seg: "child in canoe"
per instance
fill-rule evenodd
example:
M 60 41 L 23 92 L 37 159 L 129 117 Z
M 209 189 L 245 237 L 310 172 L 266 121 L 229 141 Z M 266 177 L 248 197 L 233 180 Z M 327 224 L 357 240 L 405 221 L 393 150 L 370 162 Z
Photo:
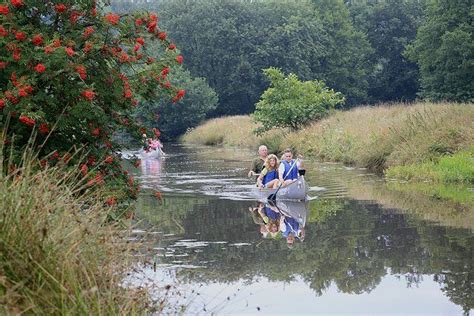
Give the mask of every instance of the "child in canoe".
M 260 188 L 277 188 L 279 183 L 278 174 L 278 168 L 279 164 L 278 159 L 276 155 L 270 154 L 272 155 L 268 155 L 265 161 L 263 170 L 262 170 L 260 175 L 257 179 L 257 186 Z

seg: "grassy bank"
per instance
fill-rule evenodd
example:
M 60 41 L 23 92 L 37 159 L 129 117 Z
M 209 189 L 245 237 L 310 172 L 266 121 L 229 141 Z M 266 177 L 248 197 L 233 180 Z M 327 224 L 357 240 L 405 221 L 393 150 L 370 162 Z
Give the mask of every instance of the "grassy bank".
M 70 169 L 54 168 L 39 171 L 32 167 L 35 159 L 25 158 L 25 163 L 7 176 L 1 168 L 4 164 L 0 158 L 0 314 L 77 315 L 105 315 L 142 313 L 146 301 L 140 293 L 123 289 L 119 286 L 124 270 L 127 266 L 128 247 L 120 229 L 107 221 L 107 215 L 111 208 L 105 206 L 99 193 L 79 194 L 82 190 L 77 172 Z
M 207 122 L 185 135 L 182 139 L 186 142 L 212 145 L 219 144 L 256 149 L 259 144 L 268 144 L 273 150 L 281 150 L 287 147 L 293 147 L 306 156 L 318 158 L 322 161 L 332 161 L 353 164 L 380 172 L 398 166 L 417 166 L 426 163 L 438 163 L 439 159 L 462 151 L 467 151 L 474 142 L 474 104 L 430 103 L 417 103 L 415 104 L 390 104 L 371 107 L 359 107 L 349 111 L 339 111 L 327 118 L 296 132 L 274 131 L 263 137 L 257 137 L 251 132 L 256 126 L 249 116 L 238 116 L 216 119 Z M 401 178 L 408 178 L 403 170 L 398 169 L 394 171 L 389 175 Z M 442 166 L 457 165 L 441 161 Z M 444 176 L 430 178 L 444 181 Z

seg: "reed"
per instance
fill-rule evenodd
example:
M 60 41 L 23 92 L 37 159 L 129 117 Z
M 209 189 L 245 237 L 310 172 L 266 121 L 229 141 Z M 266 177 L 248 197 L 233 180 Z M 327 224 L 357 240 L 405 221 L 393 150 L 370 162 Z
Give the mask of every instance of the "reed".
M 147 299 L 137 298 L 144 293 L 125 289 L 120 286 L 123 271 L 127 268 L 128 253 L 129 249 L 121 232 L 123 228 L 107 221 L 107 216 L 111 208 L 104 206 L 101 192 L 83 192 L 84 184 L 80 182 L 76 168 L 66 168 L 59 167 L 40 169 L 33 153 L 27 149 L 19 166 L 8 165 L 8 161 L 1 160 L 6 155 L 0 147 L 0 314 L 29 314 L 52 315 L 64 314 L 99 315 L 141 313 Z M 1 169 L 6 166 L 10 172 Z

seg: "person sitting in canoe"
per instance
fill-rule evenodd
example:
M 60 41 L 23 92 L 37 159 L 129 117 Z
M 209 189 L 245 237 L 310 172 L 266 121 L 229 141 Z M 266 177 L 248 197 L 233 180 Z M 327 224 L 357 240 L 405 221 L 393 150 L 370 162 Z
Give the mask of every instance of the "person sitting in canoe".
M 259 157 L 255 158 L 252 163 L 251 169 L 248 173 L 248 177 L 257 176 L 260 174 L 264 166 L 264 163 L 266 159 L 268 154 L 268 150 L 266 146 L 265 145 L 261 145 L 260 147 L 259 145 L 258 153 Z
M 155 150 L 159 150 L 162 155 L 164 155 L 164 153 L 162 149 L 163 145 L 161 143 L 158 139 L 154 139 L 150 141 L 149 145 L 151 149 Z
M 149 140 L 146 134 L 144 133 L 142 136 L 143 149 L 145 152 L 149 152 L 150 147 L 149 142 Z
M 284 186 L 290 184 L 298 179 L 298 169 L 300 166 L 300 159 L 294 161 L 293 157 L 292 150 L 288 148 L 284 151 L 280 165 L 278 171 L 279 182 Z
M 278 178 L 278 159 L 276 155 L 272 154 L 267 157 L 265 161 L 263 170 L 261 171 L 259 176 L 257 179 L 257 186 L 262 189 L 263 188 L 275 188 L 279 185 Z

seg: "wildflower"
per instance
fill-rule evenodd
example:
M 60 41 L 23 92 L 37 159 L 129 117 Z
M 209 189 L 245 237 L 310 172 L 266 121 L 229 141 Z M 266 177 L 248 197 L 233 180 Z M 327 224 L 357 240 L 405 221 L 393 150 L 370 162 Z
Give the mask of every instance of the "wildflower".
M 119 15 L 112 13 L 107 13 L 109 14 L 105 15 L 105 19 L 111 24 L 114 25 L 118 24 L 120 17 Z
M 95 128 L 91 133 L 92 136 L 97 137 L 100 135 L 100 130 L 99 128 Z
M 0 62 L 0 70 L 3 69 L 5 69 L 8 64 L 7 62 Z
M 82 14 L 76 11 L 72 11 L 70 15 L 70 20 L 71 24 L 75 24 L 81 15 Z
M 109 206 L 111 206 L 116 204 L 116 201 L 114 197 L 111 197 L 109 198 L 104 202 Z
M 68 55 L 71 57 L 76 53 L 74 52 L 73 48 L 69 47 L 67 47 L 66 46 L 65 51 L 67 54 Z
M 4 99 L 0 99 L 0 110 L 2 110 L 5 105 L 5 103 L 6 103 Z
M 135 22 L 135 24 L 137 27 L 143 24 L 143 20 L 141 19 L 136 19 Z
M 42 38 L 41 34 L 38 34 L 34 36 L 33 37 L 31 41 L 35 46 L 39 46 L 43 44 L 43 36 Z
M 176 62 L 177 60 L 178 64 L 182 64 L 183 62 L 183 56 L 179 55 L 176 57 Z
M 151 34 L 152 33 L 155 31 L 157 24 L 157 22 L 152 20 L 153 21 L 150 21 L 147 25 L 148 30 Z
M 80 170 L 83 176 L 85 176 L 88 172 L 88 166 L 86 164 L 82 164 L 80 168 Z
M 59 47 L 61 46 L 61 42 L 59 38 L 58 40 L 57 38 L 53 40 L 53 46 L 55 47 Z
M 14 51 L 13 54 L 13 58 L 15 61 L 19 61 L 21 58 L 21 51 L 18 49 Z
M 86 43 L 83 50 L 85 52 L 83 53 L 88 53 L 93 47 L 92 43 L 88 42 L 86 42 Z
M 43 123 L 41 124 L 40 124 L 38 129 L 41 134 L 45 134 L 49 133 L 49 129 L 48 124 L 44 123 Z
M 93 100 L 95 96 L 95 92 L 94 92 L 91 90 L 85 90 L 82 92 L 82 96 L 88 100 L 91 101 Z
M 104 161 L 105 163 L 110 164 L 112 163 L 114 159 L 113 158 L 113 157 L 109 155 L 109 157 L 108 155 Z
M 168 49 L 170 50 L 174 50 L 176 47 L 176 45 L 172 43 L 172 44 L 169 45 Z
M 15 38 L 20 41 L 22 41 L 26 39 L 26 34 L 23 32 L 20 31 L 15 33 Z
M 167 36 L 166 32 L 159 32 L 158 35 L 159 39 L 164 41 L 165 39 L 166 41 Z
M 136 39 L 136 42 L 141 45 L 145 45 L 145 42 L 143 38 L 140 37 Z
M 58 151 L 55 150 L 51 156 L 50 160 L 51 159 L 58 159 L 59 158 L 59 154 Z
M 18 94 L 20 97 L 24 97 L 28 96 L 28 95 L 27 91 L 23 88 L 19 88 L 18 90 Z
M 0 25 L 0 36 L 3 37 L 4 37 L 8 36 L 8 32 L 4 27 Z
M 57 13 L 62 13 L 66 11 L 67 9 L 66 5 L 62 3 L 58 3 L 60 4 L 56 4 L 55 9 Z
M 170 70 L 168 67 L 166 67 L 162 69 L 161 73 L 162 77 L 166 77 L 168 74 Z
M 34 68 L 35 71 L 39 73 L 41 73 L 45 71 L 46 69 L 46 68 L 43 64 L 39 63 L 40 64 L 37 64 Z
M 6 5 L 0 5 L 0 14 L 5 15 L 7 15 L 9 12 L 9 7 Z
M 15 7 L 18 8 L 24 5 L 23 1 L 21 0 L 11 0 L 11 4 Z
M 130 58 L 129 58 L 128 54 L 127 54 L 124 52 L 122 52 L 120 56 L 120 62 L 123 63 L 129 62 Z
M 86 38 L 90 36 L 90 35 L 94 33 L 94 28 L 91 26 L 87 27 L 86 27 L 83 33 L 83 37 Z
M 44 51 L 46 54 L 50 54 L 50 53 L 54 52 L 54 48 L 50 46 L 46 46 L 44 49 Z
M 77 73 L 78 73 L 82 80 L 85 80 L 87 76 L 86 69 L 83 65 L 77 65 L 75 69 Z
M 36 121 L 33 119 L 26 116 L 21 115 L 18 120 L 26 125 L 31 126 L 35 125 Z

